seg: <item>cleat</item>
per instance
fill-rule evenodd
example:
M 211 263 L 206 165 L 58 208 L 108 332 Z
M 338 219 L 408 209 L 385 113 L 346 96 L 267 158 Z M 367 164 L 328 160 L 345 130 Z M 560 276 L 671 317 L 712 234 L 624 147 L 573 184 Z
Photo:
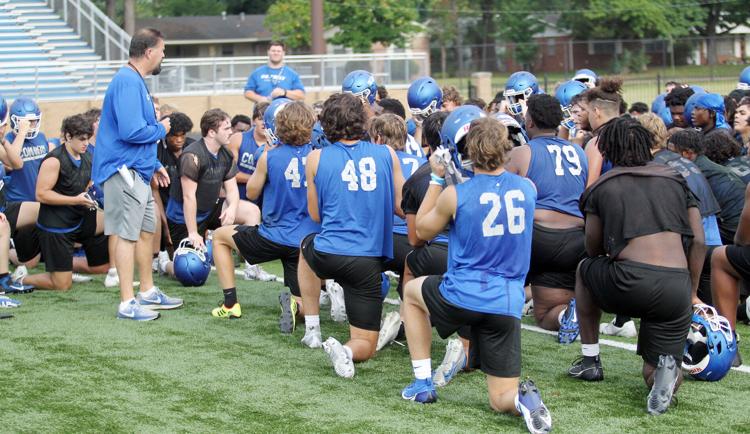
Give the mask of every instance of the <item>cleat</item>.
M 28 270 L 26 266 L 24 265 L 19 265 L 12 274 L 11 276 L 11 280 L 16 281 L 18 281 L 22 279 L 28 275 Z
M 430 377 L 426 379 L 416 379 L 409 385 L 403 389 L 401 395 L 403 399 L 425 404 L 433 403 L 437 401 L 438 395 Z
M 328 292 L 324 290 L 321 290 L 319 300 L 319 306 L 329 305 L 330 303 L 330 298 Z
M 319 326 L 311 326 L 306 328 L 305 334 L 301 341 L 305 345 L 310 348 L 320 348 L 323 346 L 320 328 Z
M 401 319 L 398 311 L 393 311 L 386 315 L 381 326 L 376 347 L 376 351 L 381 350 L 386 345 L 394 341 L 398 334 L 401 324 Z
M 530 300 L 526 301 L 523 307 L 522 312 L 522 316 L 533 316 L 533 310 L 534 308 L 533 299 L 528 299 Z
M 632 338 L 637 336 L 637 332 L 635 324 L 633 320 L 628 321 L 624 323 L 622 327 L 617 327 L 615 324 L 615 318 L 613 320 L 607 323 L 601 323 L 599 328 L 599 332 L 604 335 L 613 336 Z
M 3 295 L 0 295 L 0 308 L 16 308 L 20 306 L 21 302 Z
M 324 350 L 329 356 L 332 364 L 337 375 L 343 378 L 351 378 L 355 375 L 355 370 L 353 362 L 349 357 L 346 351 L 341 343 L 333 337 L 329 337 L 322 345 Z
M 647 399 L 647 410 L 650 415 L 660 415 L 666 412 L 672 402 L 674 390 L 678 380 L 680 371 L 678 366 L 673 356 L 669 355 L 659 355 L 659 361 L 654 376 L 653 385 Z
M 93 280 L 93 277 L 90 276 L 77 273 L 73 273 L 72 276 L 72 281 L 75 283 L 85 283 L 89 282 Z
M 117 319 L 125 319 L 139 321 L 147 321 L 159 319 L 160 313 L 143 308 L 136 300 L 132 300 L 125 308 L 118 308 L 117 315 Z
M 551 415 L 541 398 L 539 391 L 532 380 L 525 380 L 519 384 L 518 393 L 516 401 L 516 408 L 523 417 L 529 432 L 534 434 L 551 432 L 552 426 L 552 422 Z
M 580 355 L 572 364 L 568 371 L 569 376 L 587 381 L 602 381 L 604 378 L 602 365 L 598 356 L 595 361 L 592 362 L 588 359 Z
M 104 283 L 105 287 L 108 288 L 119 287 L 119 277 L 117 273 L 116 269 L 108 271 L 108 272 L 105 278 Z M 140 285 L 140 281 L 133 281 L 133 287 L 136 287 Z
M 558 342 L 562 344 L 569 344 L 574 342 L 577 338 L 579 334 L 579 328 L 576 311 L 575 298 L 572 298 L 569 303 L 560 321 L 560 327 L 558 331 Z
M 246 267 L 244 271 L 244 280 L 255 280 L 265 282 L 276 281 L 278 277 L 272 274 L 268 273 L 259 266 L 261 265 L 252 265 L 246 262 Z
M 290 334 L 294 332 L 296 325 L 296 317 L 298 308 L 296 300 L 292 296 L 290 292 L 285 290 L 280 293 L 279 298 L 281 313 L 279 320 L 279 325 L 281 333 L 286 334 Z
M 467 364 L 467 359 L 464 347 L 460 339 L 449 339 L 446 348 L 446 352 L 443 360 L 433 374 L 432 381 L 436 387 L 444 387 L 454 378 L 456 374 L 465 368 Z
M 343 322 L 347 321 L 346 309 L 343 288 L 339 284 L 332 280 L 326 280 L 326 292 L 328 292 L 331 302 L 331 318 L 336 322 Z
M 239 303 L 235 303 L 231 308 L 228 308 L 222 304 L 218 307 L 212 310 L 211 315 L 214 317 L 219 318 L 238 319 L 242 316 L 241 307 Z
M 23 294 L 33 292 L 35 286 L 29 285 L 24 285 L 21 280 L 13 280 L 11 276 L 7 276 L 0 280 L 0 293 L 11 294 Z
M 160 251 L 156 259 L 157 264 L 156 269 L 159 275 L 167 275 L 168 273 L 167 268 L 168 264 L 172 262 L 168 252 L 164 251 Z
M 163 293 L 158 287 L 154 287 L 154 292 L 150 295 L 144 297 L 142 292 L 138 294 L 136 298 L 141 306 L 147 309 L 158 310 L 167 310 L 179 308 L 184 304 L 182 299 L 170 297 Z

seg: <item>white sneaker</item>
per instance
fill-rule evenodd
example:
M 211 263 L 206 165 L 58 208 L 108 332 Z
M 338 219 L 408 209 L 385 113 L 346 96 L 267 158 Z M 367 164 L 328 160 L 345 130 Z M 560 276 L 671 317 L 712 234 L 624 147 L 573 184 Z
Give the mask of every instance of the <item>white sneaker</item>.
M 315 327 L 306 327 L 306 331 L 304 336 L 301 341 L 306 346 L 313 349 L 322 347 L 322 340 L 321 331 L 319 326 Z
M 331 318 L 336 322 L 345 322 L 347 319 L 346 309 L 343 289 L 339 284 L 330 279 L 326 281 L 326 291 L 327 291 L 331 301 Z
M 93 280 L 93 277 L 90 276 L 77 273 L 72 273 L 72 282 L 77 283 L 84 283 L 89 282 Z
M 152 259 L 152 272 L 159 272 L 159 260 L 158 256 Z
M 172 262 L 172 260 L 167 252 L 160 252 L 157 258 L 157 272 L 161 275 L 168 275 L 167 268 L 168 264 Z
M 329 337 L 323 344 L 323 349 L 329 356 L 332 364 L 337 375 L 344 378 L 351 378 L 355 375 L 355 370 L 353 362 L 348 355 L 342 344 L 333 337 Z
M 446 347 L 446 352 L 443 360 L 433 374 L 433 384 L 438 387 L 442 387 L 448 384 L 455 376 L 459 372 L 465 368 L 467 363 L 467 359 L 464 347 L 459 339 L 455 338 L 448 340 Z
M 12 274 L 11 276 L 11 280 L 16 281 L 20 280 L 27 276 L 28 274 L 28 270 L 26 266 L 24 265 L 19 265 Z
M 625 322 L 622 327 L 618 327 L 614 324 L 615 320 L 614 318 L 611 322 L 605 323 L 601 323 L 599 328 L 599 332 L 604 335 L 625 337 L 630 338 L 636 337 L 637 333 L 634 321 L 632 320 Z
M 246 262 L 246 266 L 244 272 L 244 276 L 245 280 L 255 280 L 264 282 L 275 281 L 277 280 L 277 276 L 269 273 L 262 269 L 260 265 L 252 265 Z
M 376 351 L 380 351 L 384 346 L 395 340 L 401 325 L 401 319 L 398 311 L 388 312 L 384 319 L 378 336 Z
M 330 297 L 327 291 L 322 291 L 321 289 L 319 300 L 319 306 L 329 305 L 330 303 Z
M 107 274 L 104 281 L 105 288 L 119 287 L 119 277 L 117 273 L 116 269 L 110 269 Z

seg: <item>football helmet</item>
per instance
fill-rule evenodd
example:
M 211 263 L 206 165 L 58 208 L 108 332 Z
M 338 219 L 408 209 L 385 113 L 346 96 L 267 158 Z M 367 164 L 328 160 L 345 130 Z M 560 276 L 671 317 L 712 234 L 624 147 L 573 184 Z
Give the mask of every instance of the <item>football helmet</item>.
M 661 110 L 662 108 L 666 107 L 665 99 L 666 95 L 666 93 L 662 93 L 657 96 L 653 101 L 651 105 L 651 112 L 654 113 L 658 114 Z
M 4 126 L 6 124 L 8 116 L 8 106 L 6 101 L 1 95 L 0 97 L 0 127 Z
M 507 100 L 510 112 L 515 115 L 521 115 L 525 110 L 525 100 L 532 95 L 540 92 L 537 79 L 534 75 L 526 71 L 520 71 L 512 74 L 506 83 L 503 94 Z
M 41 111 L 38 105 L 33 99 L 25 97 L 19 97 L 14 101 L 10 107 L 10 125 L 15 134 L 19 134 L 20 124 L 20 120 L 25 119 L 31 121 L 37 121 L 36 125 L 32 125 L 26 135 L 26 139 L 33 139 L 39 134 L 41 126 Z
M 695 93 L 707 93 L 707 92 L 703 87 L 696 85 L 691 85 L 689 86 L 694 92 Z
M 213 256 L 213 231 L 208 230 L 205 241 L 206 251 L 205 255 L 209 265 L 213 266 L 214 265 Z
M 574 76 L 572 80 L 579 81 L 585 85 L 589 88 L 593 88 L 597 85 L 598 78 L 597 74 L 593 71 L 589 69 L 581 69 L 576 71 Z
M 194 248 L 188 239 L 183 239 L 179 244 L 177 249 L 175 250 L 173 263 L 175 276 L 180 283 L 184 286 L 202 286 L 206 281 L 210 272 L 211 267 L 206 257 L 206 251 Z
M 479 107 L 472 105 L 465 105 L 457 108 L 446 118 L 440 132 L 441 142 L 441 146 L 449 152 L 453 161 L 457 163 L 457 166 L 466 171 L 472 171 L 472 163 L 464 153 L 465 138 L 469 131 L 471 123 L 476 119 L 488 116 Z
M 737 89 L 744 90 L 750 90 L 750 66 L 744 68 L 740 74 L 738 83 L 737 84 Z
M 387 296 L 390 290 L 390 280 L 387 274 L 385 273 L 381 273 L 381 298 L 384 300 Z
M 370 105 L 374 104 L 377 92 L 377 85 L 374 76 L 370 72 L 363 70 L 356 70 L 349 73 L 344 79 L 342 85 L 342 91 L 345 93 L 350 93 L 367 101 Z
M 442 90 L 435 80 L 430 77 L 423 77 L 414 81 L 409 87 L 407 94 L 407 102 L 412 116 L 422 119 L 426 118 L 431 114 L 439 111 L 442 105 Z
M 737 351 L 737 340 L 727 319 L 719 315 L 713 307 L 706 305 L 696 305 L 687 338 L 682 364 L 683 370 L 696 379 L 707 381 L 717 381 L 723 378 L 729 371 Z
M 513 142 L 515 147 L 524 145 L 528 143 L 528 138 L 524 130 L 515 118 L 505 113 L 498 112 L 490 115 L 505 125 L 508 130 L 509 137 Z
M 587 90 L 589 88 L 583 83 L 576 80 L 571 80 L 561 84 L 554 93 L 559 102 L 563 113 L 563 120 L 560 124 L 569 130 L 573 129 L 575 125 L 572 115 L 570 111 L 572 98 Z
M 287 98 L 277 98 L 271 102 L 264 113 L 263 119 L 265 128 L 265 134 L 268 142 L 274 145 L 279 144 L 279 140 L 275 133 L 275 119 L 278 114 L 287 104 L 292 102 L 292 100 Z
M 656 114 L 661 118 L 665 125 L 669 130 L 673 124 L 673 120 L 670 108 L 665 106 L 660 109 Z

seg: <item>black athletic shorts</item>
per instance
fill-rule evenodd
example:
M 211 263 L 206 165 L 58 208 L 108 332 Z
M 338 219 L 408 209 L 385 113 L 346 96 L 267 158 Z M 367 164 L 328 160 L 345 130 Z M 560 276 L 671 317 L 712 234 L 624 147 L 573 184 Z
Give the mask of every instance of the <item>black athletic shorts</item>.
M 301 243 L 301 251 L 307 263 L 320 279 L 333 279 L 343 287 L 347 315 L 350 325 L 355 327 L 371 331 L 379 331 L 383 303 L 381 291 L 383 264 L 383 257 L 347 256 L 323 253 L 314 249 L 314 239 L 317 234 L 313 233 L 307 236 Z
M 406 260 L 412 274 L 416 277 L 436 275 L 442 275 L 447 271 L 448 255 L 448 245 L 441 243 L 426 244 L 415 249 L 407 255 Z
M 198 224 L 198 234 L 204 237 L 207 230 L 214 230 L 221 226 L 220 217 L 222 211 L 222 207 L 224 202 L 224 198 L 220 198 L 207 218 Z M 168 219 L 168 226 L 171 239 L 174 246 L 178 246 L 180 242 L 188 236 L 188 231 L 186 225 L 183 223 L 177 223 Z
M 45 271 L 50 272 L 68 272 L 73 270 L 74 243 L 80 243 L 86 255 L 88 266 L 95 267 L 109 263 L 108 248 L 108 237 L 103 234 L 95 235 L 96 229 L 96 212 L 89 212 L 85 217 L 80 227 L 74 231 L 66 233 L 53 233 L 39 228 L 39 237 L 42 255 L 45 263 Z
M 573 291 L 575 287 L 575 273 L 579 262 L 586 257 L 584 228 L 559 229 L 549 228 L 534 223 L 533 230 L 530 268 L 527 280 L 531 285 L 553 288 L 561 288 Z
M 595 303 L 607 312 L 641 318 L 638 342 L 638 354 L 648 363 L 654 366 L 658 364 L 659 355 L 673 355 L 676 360 L 681 360 L 692 316 L 691 289 L 691 278 L 688 269 L 664 267 L 630 261 L 614 261 L 604 256 L 586 259 L 581 263 L 580 272 L 583 282 L 593 296 Z
M 491 376 L 507 378 L 519 377 L 521 372 L 521 320 L 511 316 L 482 313 L 454 306 L 447 301 L 440 292 L 439 286 L 442 280 L 441 276 L 432 275 L 427 277 L 422 286 L 422 295 L 428 310 L 432 326 L 436 329 L 441 338 L 445 339 L 464 326 L 470 326 L 471 334 L 471 345 L 481 364 L 481 370 Z
M 18 230 L 16 225 L 18 218 L 22 202 L 8 202 L 6 205 L 5 214 L 10 226 L 13 242 L 18 260 L 23 263 L 31 260 L 39 254 L 41 250 L 39 239 L 39 229 L 34 225 Z
M 236 232 L 232 237 L 237 247 L 240 254 L 244 260 L 251 264 L 256 264 L 279 259 L 282 263 L 284 274 L 284 283 L 290 290 L 292 294 L 298 297 L 301 297 L 297 274 L 299 258 L 299 248 L 282 245 L 265 238 L 258 232 L 258 226 L 252 226 L 240 225 L 236 227 Z
M 403 293 L 402 284 L 404 272 L 406 256 L 414 249 L 409 243 L 407 235 L 393 233 L 393 239 L 394 255 L 393 259 L 388 260 L 384 262 L 383 269 L 395 272 L 399 275 L 399 281 L 396 289 L 400 297 L 403 298 Z

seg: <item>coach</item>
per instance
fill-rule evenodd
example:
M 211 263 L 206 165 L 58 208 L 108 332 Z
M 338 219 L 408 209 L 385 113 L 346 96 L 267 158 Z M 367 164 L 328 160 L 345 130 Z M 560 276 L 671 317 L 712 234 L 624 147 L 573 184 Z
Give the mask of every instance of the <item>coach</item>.
M 290 67 L 284 64 L 285 46 L 282 42 L 272 41 L 269 46 L 268 51 L 268 64 L 255 69 L 250 75 L 245 86 L 245 91 L 244 96 L 248 99 L 256 103 L 265 101 L 269 102 L 275 98 L 282 97 L 286 97 L 295 100 L 303 99 L 305 95 L 304 87 L 297 73 Z
M 121 301 L 117 314 L 118 318 L 136 320 L 152 320 L 160 316 L 151 309 L 170 309 L 182 306 L 182 300 L 169 298 L 153 285 L 151 266 L 152 259 L 151 246 L 156 225 L 153 198 L 149 184 L 153 175 L 162 186 L 169 183 L 168 173 L 157 161 L 157 141 L 164 138 L 170 128 L 170 118 L 158 121 L 151 96 L 146 86 L 144 76 L 160 74 L 165 47 L 163 35 L 156 29 L 141 29 L 136 32 L 131 40 L 128 63 L 117 72 L 111 81 L 105 94 L 97 138 L 97 150 L 94 156 L 92 174 L 94 183 L 103 185 L 104 195 L 107 199 L 105 207 L 105 234 L 115 237 L 115 259 L 120 285 Z M 140 281 L 140 292 L 136 301 L 133 291 L 134 257 L 139 269 Z

